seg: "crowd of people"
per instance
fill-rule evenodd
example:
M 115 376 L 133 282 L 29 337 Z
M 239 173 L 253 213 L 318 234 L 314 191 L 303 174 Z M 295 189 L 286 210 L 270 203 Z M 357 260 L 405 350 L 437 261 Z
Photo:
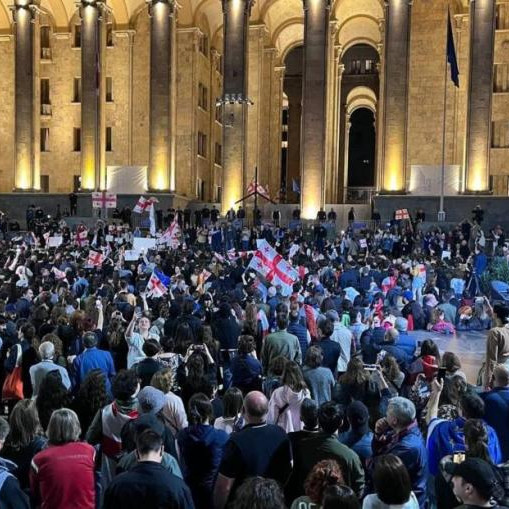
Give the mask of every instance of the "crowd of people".
M 483 276 L 495 264 L 508 266 L 504 232 L 498 225 L 486 236 L 479 221 L 466 221 L 449 231 L 420 229 L 418 222 L 396 220 L 371 230 L 356 229 L 352 219 L 345 231 L 335 231 L 335 219 L 322 215 L 310 233 L 276 224 L 248 228 L 236 212 L 225 218 L 200 215 L 192 226 L 175 210 L 164 221 L 182 224 L 177 246 L 160 245 L 133 255 L 133 239 L 149 234 L 121 222 L 98 222 L 95 228 L 71 230 L 63 217 L 38 223 L 30 219 L 28 231 L 4 232 L 0 245 L 0 376 L 4 414 L 0 421 L 0 509 L 187 508 L 280 509 L 389 509 L 505 507 L 509 502 L 509 307 L 484 295 Z M 457 352 L 440 351 L 433 337 L 458 331 L 479 331 L 486 336 L 486 355 L 478 380 L 468 379 Z M 256 273 L 249 265 L 260 238 L 268 242 L 298 270 L 299 278 L 288 288 Z M 150 283 L 153 274 L 159 274 L 158 293 Z M 62 239 L 53 247 L 48 239 Z M 99 262 L 90 253 L 102 254 Z

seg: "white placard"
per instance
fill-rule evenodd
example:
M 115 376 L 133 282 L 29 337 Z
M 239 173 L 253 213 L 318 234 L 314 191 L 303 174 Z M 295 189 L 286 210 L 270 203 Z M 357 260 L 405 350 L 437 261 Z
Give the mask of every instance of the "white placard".
M 445 251 L 445 249 L 442 253 L 442 260 L 449 259 L 451 259 L 451 251 Z
M 53 237 L 49 237 L 47 242 L 47 246 L 50 247 L 57 247 L 61 245 L 63 241 L 63 240 L 61 236 L 57 236 Z
M 367 242 L 365 238 L 361 238 L 360 240 L 359 238 L 359 244 L 361 249 L 367 248 Z
M 135 237 L 133 240 L 133 249 L 139 251 L 143 250 L 147 251 L 150 249 L 155 249 L 156 247 L 156 240 L 155 238 L 151 238 Z
M 137 261 L 139 258 L 141 254 L 141 252 L 137 250 L 126 250 L 124 254 L 124 257 L 125 261 Z
M 114 240 L 114 236 L 112 235 L 106 235 L 105 238 L 106 241 L 109 242 L 113 242 Z

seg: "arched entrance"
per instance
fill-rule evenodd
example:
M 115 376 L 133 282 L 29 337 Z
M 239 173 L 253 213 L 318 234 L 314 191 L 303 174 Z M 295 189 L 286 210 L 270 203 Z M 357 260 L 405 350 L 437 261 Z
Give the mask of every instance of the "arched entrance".
M 301 169 L 300 156 L 301 123 L 302 109 L 302 85 L 303 63 L 303 50 L 302 46 L 297 46 L 288 52 L 284 60 L 285 70 L 285 74 L 283 88 L 286 104 L 283 104 L 282 161 L 282 188 L 286 189 L 286 203 L 299 203 L 300 197 L 298 193 L 293 192 L 293 181 L 300 183 L 300 173 Z
M 367 187 L 374 187 L 375 183 L 375 117 L 373 111 L 365 107 L 362 107 L 355 110 L 350 116 L 350 122 L 348 146 L 348 161 L 347 184 L 348 188 Z
M 341 98 L 342 112 L 340 120 L 339 172 L 339 191 L 338 196 L 346 203 L 369 203 L 376 185 L 376 136 L 375 121 L 378 101 L 379 85 L 378 65 L 379 59 L 378 51 L 369 44 L 357 44 L 346 50 L 342 57 L 344 68 L 341 86 Z

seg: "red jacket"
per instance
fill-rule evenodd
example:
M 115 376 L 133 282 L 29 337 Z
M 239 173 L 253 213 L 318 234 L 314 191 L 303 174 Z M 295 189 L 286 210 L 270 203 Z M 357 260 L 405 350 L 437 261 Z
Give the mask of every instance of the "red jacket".
M 89 444 L 82 442 L 73 442 L 58 446 L 50 446 L 34 456 L 30 473 L 30 483 L 31 491 L 42 509 L 95 509 L 95 492 L 94 469 L 95 449 Z

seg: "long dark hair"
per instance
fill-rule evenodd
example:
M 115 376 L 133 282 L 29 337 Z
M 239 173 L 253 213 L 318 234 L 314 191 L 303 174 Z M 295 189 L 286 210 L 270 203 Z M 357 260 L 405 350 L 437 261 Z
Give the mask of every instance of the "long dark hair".
M 464 425 L 464 432 L 466 448 L 466 455 L 469 457 L 481 459 L 491 464 L 492 462 L 488 445 L 488 434 L 487 429 L 484 423 L 481 419 L 468 419 Z
M 62 382 L 61 374 L 58 370 L 54 370 L 47 373 L 42 382 L 39 389 L 38 395 L 36 399 L 36 407 L 38 411 L 40 421 L 43 429 L 47 428 L 52 413 L 55 410 L 69 406 L 71 402 L 72 398 L 69 392 L 65 387 Z
M 6 443 L 13 449 L 18 450 L 27 447 L 36 436 L 43 434 L 38 415 L 37 409 L 33 400 L 26 399 L 17 402 L 13 409 L 9 418 L 10 430 Z

